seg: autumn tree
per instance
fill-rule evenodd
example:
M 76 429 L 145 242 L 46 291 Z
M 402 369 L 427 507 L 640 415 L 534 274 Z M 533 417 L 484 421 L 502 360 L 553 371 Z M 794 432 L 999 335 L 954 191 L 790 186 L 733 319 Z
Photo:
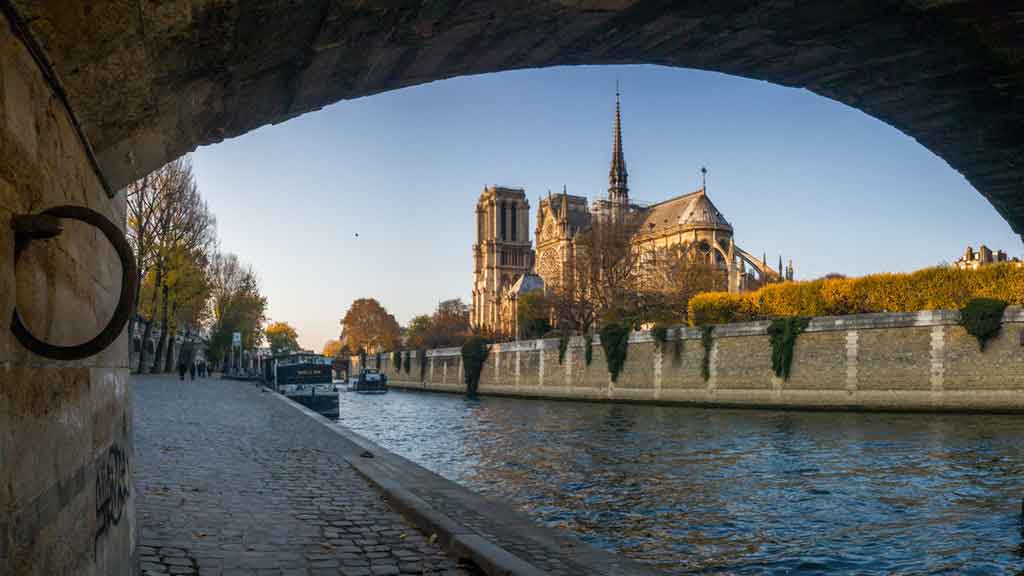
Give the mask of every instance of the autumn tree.
M 154 371 L 169 368 L 170 354 L 163 367 L 161 361 L 168 343 L 177 328 L 177 308 L 187 309 L 197 314 L 184 314 L 202 320 L 198 312 L 204 306 L 196 303 L 204 299 L 202 271 L 206 269 L 215 241 L 215 220 L 198 191 L 189 159 L 181 158 L 128 186 L 127 233 L 129 241 L 136 252 L 139 280 L 143 287 L 135 304 L 137 313 L 145 319 L 143 342 L 149 341 L 154 321 L 159 320 L 162 330 L 152 366 Z M 146 349 L 143 345 L 137 370 L 143 371 L 147 365 Z M 181 293 L 173 293 L 177 282 Z
M 262 340 L 267 302 L 266 297 L 261 294 L 259 280 L 254 271 L 248 266 L 242 265 L 235 254 L 216 254 L 210 266 L 210 283 L 211 291 L 210 304 L 212 319 L 209 353 L 215 361 L 224 360 L 232 343 L 232 333 L 239 332 L 242 337 L 242 346 L 247 349 L 254 349 Z
M 432 322 L 431 316 L 426 314 L 414 316 L 410 321 L 407 328 L 407 342 L 409 347 L 420 349 L 428 347 L 427 343 Z
M 279 322 L 270 323 L 264 330 L 266 338 L 271 349 L 272 354 L 276 355 L 285 352 L 299 350 L 299 347 L 296 330 L 286 322 Z
M 331 358 L 340 356 L 342 349 L 341 341 L 336 339 L 329 339 L 324 345 L 322 351 L 322 355 L 326 357 Z
M 379 302 L 371 298 L 363 298 L 354 301 L 341 322 L 343 328 L 341 336 L 341 341 L 352 350 L 368 350 L 372 352 L 391 349 L 400 345 L 401 339 L 401 330 L 396 320 Z
M 426 344 L 431 348 L 461 346 L 467 337 L 471 335 L 468 306 L 459 299 L 451 299 L 440 302 L 431 319 L 430 328 L 427 333 Z

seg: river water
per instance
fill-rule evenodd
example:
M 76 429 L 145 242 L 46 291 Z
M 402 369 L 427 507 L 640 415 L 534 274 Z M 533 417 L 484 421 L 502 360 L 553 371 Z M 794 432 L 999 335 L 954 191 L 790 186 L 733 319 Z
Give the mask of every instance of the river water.
M 590 544 L 652 564 L 670 573 L 749 574 L 1024 574 L 1021 515 L 1024 492 L 1024 418 L 999 415 L 938 415 L 759 411 L 566 402 L 489 397 L 471 401 L 457 395 L 392 391 L 385 395 L 342 394 L 340 423 L 451 480 L 490 497 L 511 503 L 540 523 L 569 530 Z

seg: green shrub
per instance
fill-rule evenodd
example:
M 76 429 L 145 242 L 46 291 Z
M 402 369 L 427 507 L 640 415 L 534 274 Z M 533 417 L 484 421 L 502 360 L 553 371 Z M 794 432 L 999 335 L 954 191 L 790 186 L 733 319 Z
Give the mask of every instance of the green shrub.
M 397 349 L 392 352 L 392 361 L 393 369 L 396 374 L 401 371 L 402 354 L 400 350 Z
M 593 350 L 592 344 L 593 338 L 592 334 L 589 333 L 584 336 L 584 353 L 585 363 L 588 367 L 592 362 Z
M 980 349 L 983 353 L 988 340 L 997 336 L 1001 328 L 1002 319 L 1007 303 L 1003 301 L 989 298 L 976 298 L 971 300 L 960 311 L 960 325 L 964 327 L 968 333 L 975 336 L 979 343 Z
M 787 380 L 789 376 L 796 339 L 806 328 L 809 323 L 809 318 L 799 317 L 789 317 L 787 318 L 780 318 L 772 321 L 768 329 L 771 340 L 772 352 L 772 367 L 775 375 Z
M 467 395 L 471 397 L 475 397 L 483 367 L 487 359 L 489 352 L 489 342 L 485 339 L 479 336 L 470 336 L 463 345 L 461 351 L 464 369 L 464 380 L 467 387 Z
M 626 360 L 630 330 L 628 325 L 612 322 L 604 325 L 600 331 L 600 341 L 605 354 L 608 369 L 612 382 L 616 382 L 619 374 Z
M 541 290 L 524 294 L 518 299 L 516 312 L 518 324 L 520 328 L 519 337 L 523 339 L 535 339 L 543 337 L 552 327 L 549 320 L 550 312 L 550 303 Z
M 928 268 L 908 274 L 878 274 L 855 278 L 839 278 L 768 285 L 755 292 L 739 294 L 716 292 L 697 294 L 688 303 L 688 321 L 695 326 L 747 321 L 777 317 L 839 315 L 879 312 L 913 312 L 936 309 L 961 309 L 976 297 L 1000 300 L 1011 305 L 1024 305 L 1024 267 L 1009 262 L 982 267 L 977 270 L 963 270 L 947 267 Z
M 709 325 L 701 326 L 701 339 L 704 350 L 704 354 L 702 362 L 702 376 L 705 381 L 709 380 L 710 376 L 710 357 L 713 344 L 713 326 Z
M 404 358 L 403 365 L 404 370 L 407 375 L 410 373 L 411 365 L 410 367 L 411 362 L 410 358 L 411 352 L 407 350 L 404 354 Z
M 558 352 L 558 361 L 560 366 L 564 362 L 564 358 L 568 347 L 569 335 L 565 332 L 561 332 L 559 337 Z
M 420 364 L 420 379 L 421 381 L 425 380 L 427 369 L 428 363 L 428 359 L 426 354 L 426 350 L 420 348 L 417 352 Z

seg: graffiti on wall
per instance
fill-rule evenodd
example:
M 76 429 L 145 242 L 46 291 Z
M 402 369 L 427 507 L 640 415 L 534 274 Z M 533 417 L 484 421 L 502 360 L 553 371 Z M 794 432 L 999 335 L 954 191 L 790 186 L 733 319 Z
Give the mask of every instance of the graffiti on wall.
M 120 523 L 130 494 L 130 487 L 129 464 L 126 452 L 118 444 L 112 444 L 104 454 L 96 462 L 96 519 L 97 523 L 96 536 L 96 541 L 113 527 Z

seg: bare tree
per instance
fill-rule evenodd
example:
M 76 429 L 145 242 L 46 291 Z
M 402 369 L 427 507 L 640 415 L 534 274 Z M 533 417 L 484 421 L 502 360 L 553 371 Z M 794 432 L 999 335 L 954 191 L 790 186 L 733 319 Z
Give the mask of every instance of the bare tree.
M 638 315 L 640 323 L 652 322 L 685 323 L 688 301 L 698 293 L 727 289 L 727 272 L 716 267 L 692 245 L 678 244 L 642 255 L 639 273 L 640 292 Z
M 637 294 L 637 250 L 632 241 L 640 219 L 634 214 L 626 214 L 615 218 L 609 217 L 597 217 L 587 229 L 580 232 L 574 239 L 570 278 L 562 285 L 552 287 L 552 303 L 555 311 L 556 321 L 562 330 L 589 331 L 597 320 L 618 314 Z

